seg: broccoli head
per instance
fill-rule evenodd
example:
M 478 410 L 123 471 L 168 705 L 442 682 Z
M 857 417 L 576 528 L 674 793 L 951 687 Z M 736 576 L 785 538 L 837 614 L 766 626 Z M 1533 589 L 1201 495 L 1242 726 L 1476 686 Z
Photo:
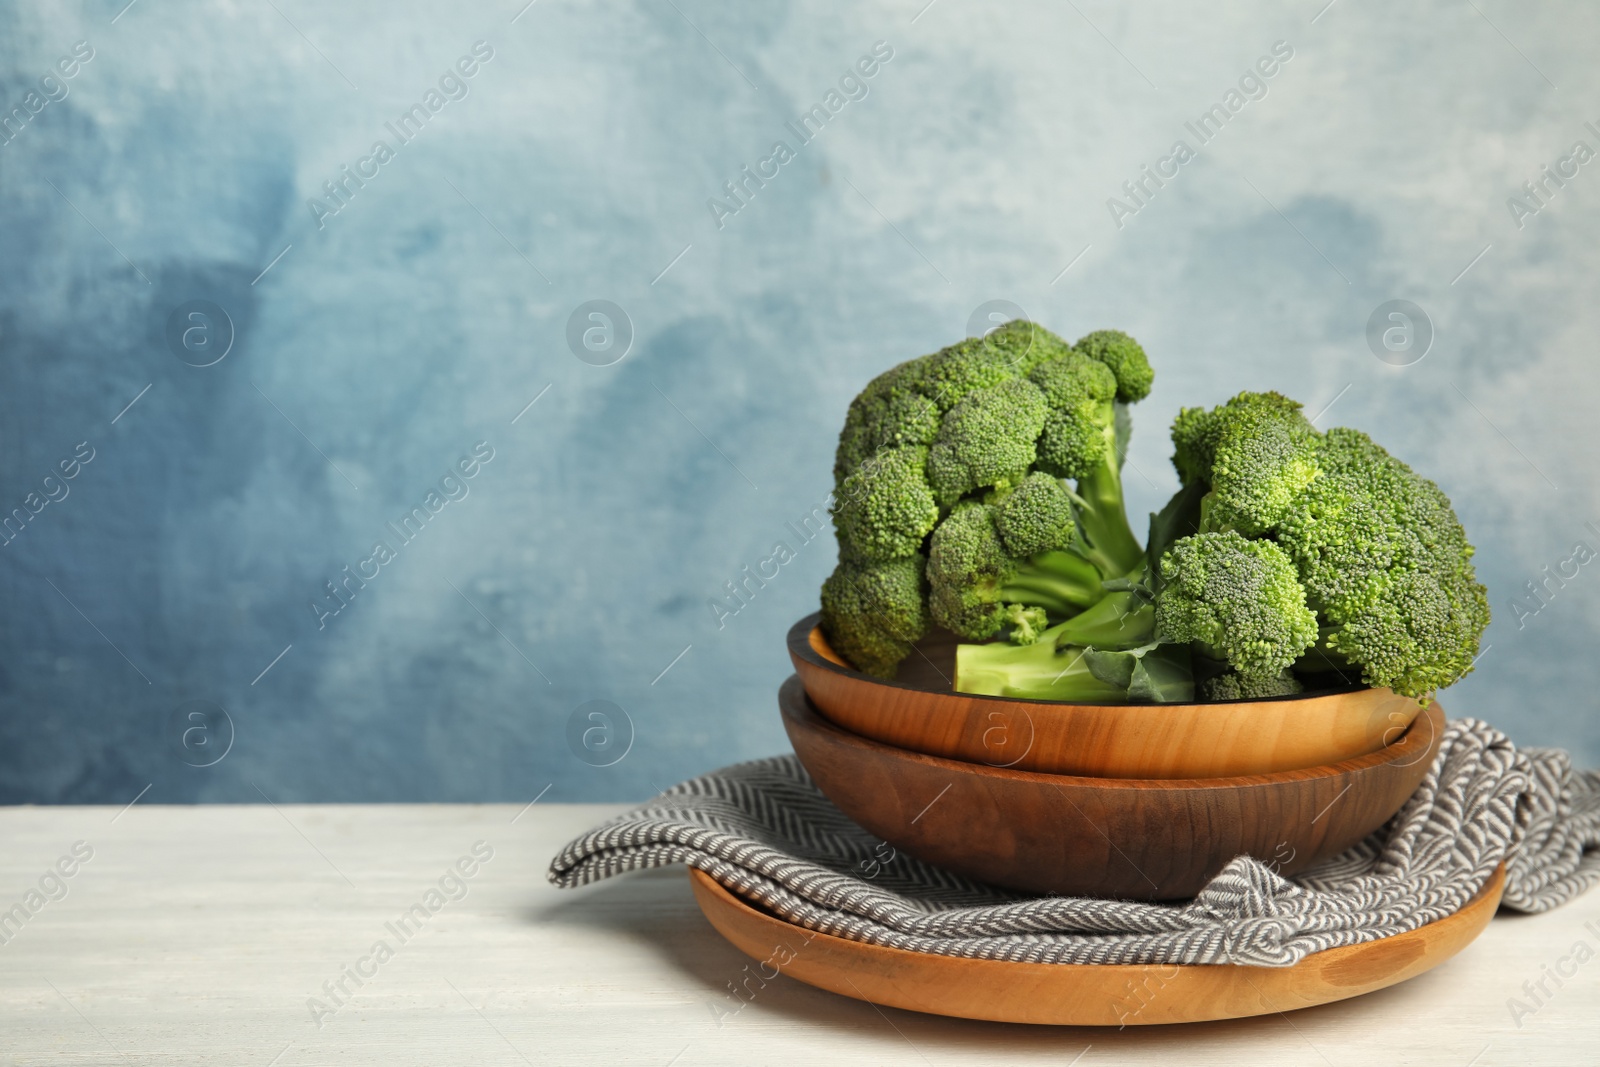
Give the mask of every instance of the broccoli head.
M 1125 405 L 1147 396 L 1153 376 L 1143 350 L 1129 336 L 1112 330 L 1088 334 L 1074 347 L 1036 323 L 1018 320 L 893 368 L 874 379 L 851 404 L 836 452 L 834 514 L 842 564 L 827 595 L 835 605 L 873 569 L 926 556 L 926 603 L 930 618 L 972 640 L 1008 631 L 1013 640 L 1097 641 L 1105 648 L 1131 649 L 1148 636 L 1151 606 L 1129 590 L 1107 591 L 1106 580 L 1135 581 L 1149 568 L 1126 518 L 1120 470 L 1128 427 Z M 840 650 L 857 646 L 879 666 L 901 646 L 893 632 L 859 626 L 850 633 L 872 635 L 876 645 L 841 635 Z M 830 609 L 832 627 L 844 635 L 843 610 Z M 1082 614 L 1075 629 L 1053 630 L 1052 625 Z
M 1471 565 L 1473 551 L 1445 493 L 1358 431 L 1340 428 L 1321 434 L 1302 416 L 1299 403 L 1275 393 L 1242 393 L 1215 409 L 1183 409 L 1173 426 L 1174 462 L 1188 491 L 1205 490 L 1199 527 L 1202 532 L 1234 531 L 1259 543 L 1277 545 L 1292 563 L 1308 607 L 1315 613 L 1319 631 L 1315 649 L 1301 660 L 1301 670 L 1358 668 L 1365 683 L 1422 699 L 1470 671 L 1489 614 L 1485 592 Z M 1264 672 L 1239 667 L 1241 674 Z
M 1318 627 L 1290 557 L 1271 541 L 1248 539 L 1234 531 L 1199 533 L 1177 540 L 1162 558 L 1155 596 L 1155 633 L 1164 640 L 1190 643 L 1200 653 L 1225 662 L 1241 675 L 1256 677 L 1276 674 L 1288 668 L 1318 637 Z
M 878 450 L 845 478 L 836 495 L 834 518 L 842 554 L 854 559 L 878 562 L 909 557 L 920 551 L 923 541 L 938 520 L 938 507 L 924 475 L 928 450 L 921 447 L 897 447 Z
M 919 555 L 880 563 L 863 563 L 841 560 L 832 575 L 823 584 L 821 594 L 823 629 L 834 649 L 865 673 L 884 678 L 892 678 L 900 661 L 910 653 L 913 643 L 925 636 L 929 628 L 924 581 L 925 559 Z

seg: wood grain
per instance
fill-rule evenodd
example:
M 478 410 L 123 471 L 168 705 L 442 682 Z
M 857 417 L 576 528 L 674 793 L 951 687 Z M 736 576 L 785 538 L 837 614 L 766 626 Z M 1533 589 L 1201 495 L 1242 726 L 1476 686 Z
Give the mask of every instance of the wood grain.
M 1231 965 L 1079 965 L 1026 963 L 946 957 L 857 942 L 797 927 L 737 897 L 701 870 L 689 871 L 697 903 L 716 930 L 751 958 L 767 962 L 781 946 L 782 972 L 802 982 L 874 1004 L 963 1018 L 1020 1023 L 1107 1026 L 1167 1024 L 1264 1015 L 1343 1000 L 1398 983 L 1438 966 L 1472 942 L 1491 921 L 1504 888 L 1503 864 L 1461 910 L 1442 920 L 1382 940 L 1317 953 L 1286 969 Z
M 1159 704 L 1104 706 L 962 694 L 950 690 L 954 653 L 936 640 L 908 658 L 897 681 L 886 682 L 855 671 L 829 647 L 813 615 L 799 621 L 787 635 L 790 657 L 813 703 L 828 719 L 852 732 L 902 748 L 963 761 L 1049 773 L 1122 778 L 1201 778 L 1261 774 L 1325 765 L 1376 751 L 1402 734 L 1418 714 L 1420 705 L 1387 689 L 1359 688 L 1298 696 L 1223 703 Z
M 794 750 L 821 790 L 852 820 L 896 847 L 926 861 L 986 882 L 1033 892 L 1149 899 L 1191 897 L 1233 857 L 1248 853 L 1290 874 L 1350 847 L 1388 819 L 1406 802 L 1428 771 L 1443 730 L 1444 716 L 1435 701 L 1392 746 L 1326 767 L 1227 778 L 1135 780 L 1051 775 L 949 760 L 890 746 L 849 732 L 827 721 L 813 708 L 798 677 L 791 677 L 779 690 L 780 711 Z

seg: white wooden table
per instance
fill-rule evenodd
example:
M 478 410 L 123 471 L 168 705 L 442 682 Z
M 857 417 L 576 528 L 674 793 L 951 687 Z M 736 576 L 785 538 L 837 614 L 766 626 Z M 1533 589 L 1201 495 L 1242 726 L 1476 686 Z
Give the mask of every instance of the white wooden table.
M 124 810 L 91 807 L 0 809 L 0 1018 L 0 1064 L 299 1065 L 736 1064 L 1116 1064 L 1539 1065 L 1600 1064 L 1600 957 L 1576 965 L 1575 943 L 1600 951 L 1600 892 L 1542 918 L 1500 917 L 1461 957 L 1405 985 L 1353 1001 L 1282 1016 L 1171 1028 L 1075 1030 L 968 1022 L 871 1007 L 778 977 L 737 1013 L 724 990 L 747 962 L 700 917 L 681 868 L 624 877 L 580 891 L 556 891 L 544 879 L 548 860 L 567 839 L 620 808 L 603 806 L 289 806 L 137 806 Z M 1551 997 L 1515 1025 L 1507 1001 L 1543 977 Z M 16 929 L 3 912 L 32 902 L 38 909 Z M 1557 987 L 1545 967 L 1577 971 Z

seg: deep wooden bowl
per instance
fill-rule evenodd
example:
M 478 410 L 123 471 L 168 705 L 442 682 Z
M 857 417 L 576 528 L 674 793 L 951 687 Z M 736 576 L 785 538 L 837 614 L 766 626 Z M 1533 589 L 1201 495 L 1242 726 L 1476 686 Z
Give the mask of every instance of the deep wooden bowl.
M 785 727 L 796 753 L 822 792 L 848 817 L 899 850 L 977 880 L 1030 892 L 1161 900 L 1191 897 L 1233 857 L 1249 853 L 1289 875 L 1351 847 L 1397 812 L 1428 773 L 1444 727 L 1439 703 L 1433 702 L 1396 742 L 1380 751 L 1326 766 L 1262 775 L 1201 779 L 1108 779 L 1044 774 L 950 760 L 898 748 L 848 732 L 821 717 L 794 676 L 780 688 L 779 701 Z
M 798 621 L 788 634 L 788 651 L 809 697 L 826 718 L 852 732 L 900 748 L 973 763 L 1048 773 L 1120 778 L 1204 778 L 1262 774 L 1327 765 L 1380 750 L 1405 732 L 1420 711 L 1417 702 L 1388 690 L 1354 686 L 1342 690 L 1233 702 L 1173 704 L 1093 705 L 964 694 L 951 690 L 954 648 L 922 647 L 904 663 L 896 681 L 879 680 L 855 670 L 830 648 L 814 614 Z

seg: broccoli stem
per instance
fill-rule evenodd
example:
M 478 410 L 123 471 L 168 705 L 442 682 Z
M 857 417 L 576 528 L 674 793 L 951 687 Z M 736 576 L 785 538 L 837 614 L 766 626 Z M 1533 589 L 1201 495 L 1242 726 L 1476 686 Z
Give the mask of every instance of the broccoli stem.
M 1082 656 L 1086 648 L 1104 651 L 1136 649 L 1149 645 L 1154 636 L 1154 609 L 1144 585 L 1148 567 L 1142 560 L 1113 584 L 1130 587 L 1100 592 L 1099 598 L 1081 612 L 1040 632 L 1033 643 L 1022 645 L 1000 643 L 958 645 L 954 687 L 958 692 L 1084 702 L 1127 702 L 1130 696 L 1127 685 L 1118 686 L 1096 675 Z M 1180 673 L 1192 694 L 1186 663 Z M 1179 699 L 1175 695 L 1156 699 Z
M 1041 634 L 1036 642 L 1022 646 L 1001 643 L 961 645 L 957 647 L 955 689 L 960 692 L 1043 700 L 1098 703 L 1187 702 L 1194 700 L 1195 685 L 1189 645 L 1153 642 L 1122 650 L 1054 644 L 1068 625 L 1063 623 Z
M 1054 638 L 1057 649 L 1064 649 L 1070 646 L 1091 646 L 1102 649 L 1124 649 L 1150 643 L 1154 633 L 1154 608 L 1145 593 L 1132 591 L 1106 593 L 1097 603 L 1046 632 L 1041 639 Z
M 956 657 L 956 689 L 961 692 L 986 695 L 1070 701 L 1120 703 L 1127 699 L 1126 689 L 1104 681 L 1094 675 L 1085 659 L 1084 649 L 1074 647 L 1058 652 L 1048 630 L 1038 642 L 1020 646 L 1008 643 L 958 645 Z
M 1055 616 L 1071 616 L 1098 602 L 1105 594 L 1102 572 L 1086 559 L 1074 553 L 1059 551 L 1047 551 L 1016 567 L 1015 574 L 1000 589 L 999 596 L 1002 601 L 1041 607 Z
M 1101 430 L 1107 441 L 1102 457 L 1088 473 L 1077 479 L 1077 492 L 1084 505 L 1079 510 L 1078 525 L 1089 545 L 1089 555 L 1108 573 L 1122 574 L 1132 570 L 1145 556 L 1145 551 L 1131 529 L 1126 513 L 1114 424 L 1109 423 Z

